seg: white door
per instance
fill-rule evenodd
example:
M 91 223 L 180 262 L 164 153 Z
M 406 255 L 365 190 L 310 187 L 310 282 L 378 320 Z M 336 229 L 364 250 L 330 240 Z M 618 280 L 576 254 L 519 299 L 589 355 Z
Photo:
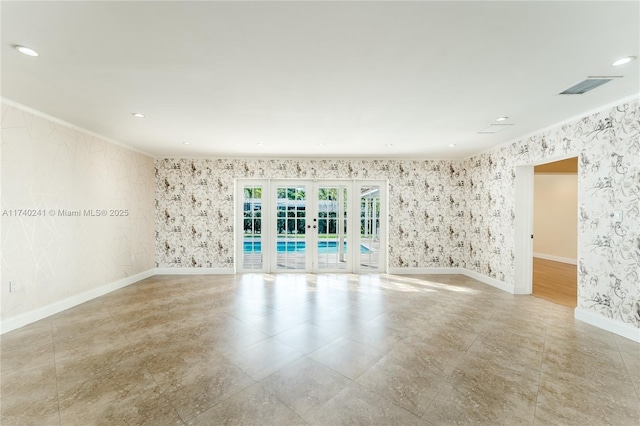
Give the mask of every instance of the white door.
M 312 256 L 312 272 L 352 272 L 352 266 L 353 252 L 356 246 L 352 244 L 354 240 L 351 235 L 352 209 L 350 205 L 352 188 L 352 182 L 328 181 L 320 181 L 314 183 L 312 195 L 313 213 L 311 228 L 311 244 L 314 249 Z
M 264 180 L 237 181 L 237 189 L 236 228 L 237 242 L 236 259 L 237 257 L 236 269 L 243 272 L 268 272 L 269 264 L 268 251 L 263 250 L 266 246 L 266 229 L 269 210 L 268 182 Z
M 239 202 L 238 233 L 237 265 L 239 272 L 386 272 L 386 182 L 376 181 L 326 180 L 322 181 L 300 180 L 239 180 L 237 185 Z
M 386 182 L 374 181 L 356 181 L 354 191 L 357 195 L 356 200 L 356 207 L 358 212 L 357 221 L 357 238 L 355 245 L 359 248 L 355 252 L 355 265 L 354 272 L 386 272 L 387 260 L 386 256 L 387 250 L 387 223 Z
M 317 229 L 317 218 L 313 217 L 312 206 L 309 202 L 313 184 L 309 181 L 273 181 L 271 187 L 271 197 L 275 210 L 275 215 L 271 214 L 272 219 L 269 223 L 270 238 L 269 243 L 269 250 L 271 254 L 271 271 L 276 272 L 288 271 L 293 272 L 298 271 L 303 272 L 312 270 L 312 226 Z

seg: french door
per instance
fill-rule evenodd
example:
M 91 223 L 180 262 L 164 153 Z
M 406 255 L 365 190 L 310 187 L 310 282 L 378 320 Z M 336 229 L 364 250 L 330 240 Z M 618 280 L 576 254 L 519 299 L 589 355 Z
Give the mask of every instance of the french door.
M 386 181 L 352 181 L 330 180 L 321 181 L 301 180 L 237 180 L 238 195 L 237 214 L 237 269 L 241 272 L 386 272 Z

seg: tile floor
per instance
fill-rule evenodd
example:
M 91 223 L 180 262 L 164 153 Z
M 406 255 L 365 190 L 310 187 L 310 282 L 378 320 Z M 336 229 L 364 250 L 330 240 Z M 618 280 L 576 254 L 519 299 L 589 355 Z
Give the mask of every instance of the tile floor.
M 463 276 L 319 275 L 272 275 L 250 274 L 219 276 L 162 276 L 151 278 L 1 336 L 1 425 L 125 425 L 138 424 L 241 425 L 356 424 L 367 425 L 530 424 L 551 425 L 640 425 L 640 344 L 573 320 L 572 310 L 531 296 L 513 296 Z

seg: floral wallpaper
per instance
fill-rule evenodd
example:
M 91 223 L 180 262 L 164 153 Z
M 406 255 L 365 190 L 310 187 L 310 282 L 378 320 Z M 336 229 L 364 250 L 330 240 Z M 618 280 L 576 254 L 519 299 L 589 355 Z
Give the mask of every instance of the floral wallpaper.
M 507 283 L 514 283 L 514 274 L 515 166 L 531 164 L 579 152 L 578 197 L 579 201 L 578 258 L 578 307 L 640 328 L 640 105 L 634 101 L 584 118 L 580 120 L 465 160 L 463 166 L 468 187 L 468 214 L 465 220 L 470 234 L 467 239 L 468 247 L 457 261 L 464 267 Z M 622 222 L 617 222 L 612 215 L 617 211 L 622 212 Z
M 461 191 L 452 191 L 451 178 L 453 174 L 450 161 L 343 160 L 172 159 L 157 159 L 156 164 L 156 262 L 158 267 L 231 268 L 234 263 L 234 226 L 233 221 L 234 178 L 365 179 L 389 179 L 389 267 L 431 267 L 452 266 L 453 259 L 449 250 L 451 237 L 449 216 L 452 209 L 464 199 Z
M 158 267 L 195 267 L 232 268 L 234 263 L 233 242 L 234 178 L 389 179 L 389 267 L 461 267 L 512 285 L 514 280 L 515 167 L 579 153 L 579 190 L 578 277 L 579 308 L 640 328 L 640 107 L 638 102 L 631 102 L 464 160 L 269 160 L 245 159 L 157 159 L 155 163 L 156 189 L 156 263 Z M 624 219 L 618 224 L 613 217 L 613 211 L 621 211 Z
M 617 107 L 609 113 L 583 120 L 576 126 L 574 135 L 583 141 L 579 166 L 579 278 L 580 307 L 594 311 L 609 318 L 632 324 L 640 328 L 640 103 Z M 617 211 L 622 212 L 622 219 L 619 223 L 613 215 Z

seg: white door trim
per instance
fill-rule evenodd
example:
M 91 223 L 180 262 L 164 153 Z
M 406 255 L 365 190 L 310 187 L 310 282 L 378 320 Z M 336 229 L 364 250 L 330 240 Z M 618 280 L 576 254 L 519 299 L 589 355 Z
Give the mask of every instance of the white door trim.
M 234 239 L 235 243 L 234 270 L 239 273 L 297 272 L 302 273 L 386 273 L 388 269 L 388 180 L 318 179 L 258 179 L 236 178 L 235 183 L 235 226 Z M 350 244 L 351 248 L 347 251 L 347 268 L 343 270 L 321 270 L 314 266 L 315 259 L 311 262 L 307 261 L 307 268 L 303 270 L 276 270 L 275 265 L 277 254 L 272 252 L 271 247 L 275 247 L 277 236 L 271 228 L 275 226 L 277 214 L 274 204 L 274 195 L 277 184 L 305 184 L 309 193 L 306 204 L 312 206 L 305 217 L 312 217 L 308 214 L 317 211 L 316 201 L 314 196 L 317 192 L 318 188 L 323 186 L 340 185 L 347 186 L 349 197 L 348 207 L 347 240 L 359 244 Z M 359 247 L 360 231 L 360 193 L 362 186 L 373 185 L 379 186 L 381 195 L 380 212 L 380 231 L 379 267 L 375 269 L 362 269 L 360 265 L 360 252 Z M 262 187 L 262 209 L 261 213 L 262 223 L 262 269 L 244 269 L 244 189 L 246 185 Z M 310 243 L 309 237 L 305 237 L 305 242 Z
M 312 201 L 314 206 L 313 212 L 318 219 L 318 227 L 320 221 L 318 205 L 319 188 L 332 187 L 346 187 L 348 200 L 355 198 L 355 188 L 353 180 L 341 179 L 323 179 L 313 181 Z M 314 253 L 317 255 L 312 260 L 312 264 L 311 273 L 352 273 L 354 270 L 354 264 L 355 248 L 348 244 L 348 248 L 345 256 L 346 268 L 342 269 L 337 268 L 329 269 L 320 269 L 318 259 L 319 253 Z M 354 216 L 355 212 L 352 207 L 351 203 L 348 201 L 347 210 L 347 230 L 345 236 L 348 242 L 353 242 L 355 237 L 353 224 L 355 220 Z M 320 240 L 318 230 L 314 234 L 312 238 L 313 244 L 317 247 Z M 337 215 L 339 222 L 344 220 Z M 342 199 L 339 195 L 338 200 Z
M 352 197 L 352 211 L 357 213 L 358 229 L 360 225 L 360 195 L 364 186 L 378 186 L 380 191 L 380 210 L 379 249 L 378 269 L 364 269 L 361 264 L 361 257 L 359 237 L 360 233 L 355 231 L 352 237 L 354 241 L 358 241 L 357 248 L 354 252 L 354 273 L 387 273 L 388 269 L 388 208 L 389 202 L 388 195 L 388 180 L 354 180 L 354 186 L 353 191 L 357 196 Z
M 541 159 L 531 164 L 515 166 L 516 175 L 515 180 L 515 254 L 514 265 L 515 271 L 514 294 L 532 294 L 533 272 L 533 240 L 531 236 L 534 235 L 533 224 L 534 207 L 533 203 L 534 191 L 534 166 L 558 161 L 576 157 L 579 159 L 579 152 L 570 152 L 557 157 Z M 578 206 L 581 200 L 578 199 Z
M 262 269 L 244 269 L 244 203 L 244 186 L 248 185 L 262 188 L 261 203 L 261 231 L 269 222 L 269 215 L 271 211 L 269 197 L 265 196 L 269 194 L 269 181 L 265 179 L 235 179 L 235 192 L 236 196 L 234 206 L 235 225 L 234 236 L 235 245 L 234 252 L 234 271 L 238 273 L 264 273 L 268 272 L 269 258 L 269 252 L 261 249 L 262 265 Z M 268 243 L 261 232 L 261 245 L 265 247 Z
M 309 227 L 314 224 L 310 219 L 317 216 L 315 212 L 315 205 L 308 203 L 313 194 L 313 181 L 309 179 L 273 179 L 269 181 L 270 186 L 268 196 L 271 203 L 270 208 L 269 222 L 266 223 L 268 230 L 266 236 L 268 243 L 264 251 L 270 253 L 269 272 L 278 273 L 308 273 L 312 271 L 312 252 L 309 248 L 311 247 L 315 240 Z M 305 266 L 301 269 L 278 269 L 278 252 L 273 252 L 273 248 L 277 247 L 278 235 L 275 231 L 278 222 L 277 199 L 277 190 L 279 186 L 291 187 L 300 186 L 305 188 L 305 231 L 304 238 L 294 239 L 296 243 L 301 240 L 305 242 L 304 262 Z M 288 221 L 288 210 L 286 210 L 285 223 Z M 297 217 L 294 223 L 297 228 Z M 317 220 L 315 224 L 317 226 Z
M 516 166 L 515 188 L 515 271 L 514 294 L 532 294 L 533 237 L 533 194 L 534 168 L 531 164 L 526 166 Z

